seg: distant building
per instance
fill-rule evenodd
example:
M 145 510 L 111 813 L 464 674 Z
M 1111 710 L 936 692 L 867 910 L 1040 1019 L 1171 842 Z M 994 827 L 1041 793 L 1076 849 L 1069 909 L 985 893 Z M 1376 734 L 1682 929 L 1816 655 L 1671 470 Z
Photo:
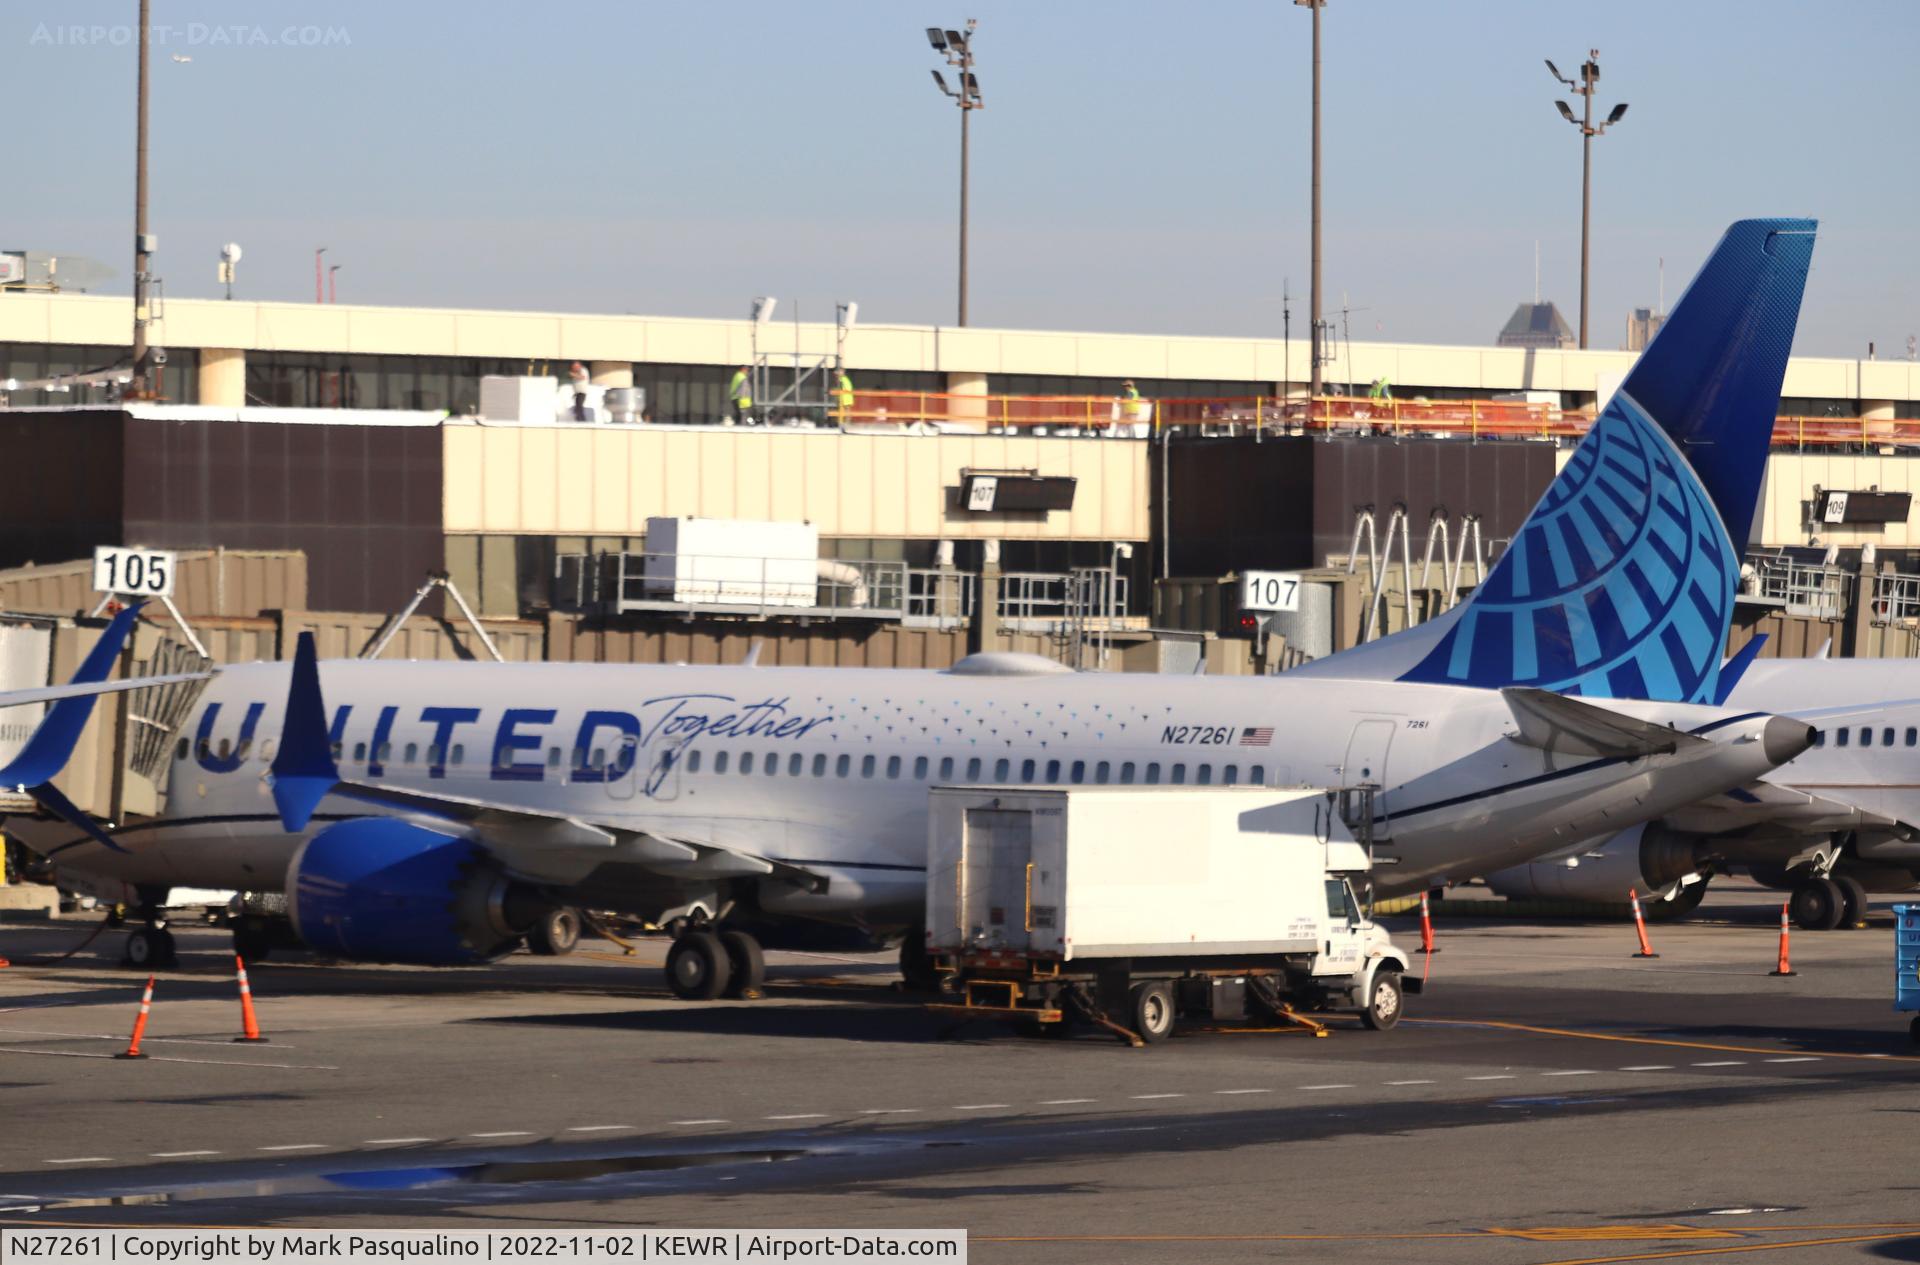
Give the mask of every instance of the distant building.
M 1497 346 L 1539 349 L 1561 349 L 1573 347 L 1577 340 L 1553 303 L 1532 302 L 1519 305 L 1496 339 Z
M 1636 352 L 1644 350 L 1664 323 L 1664 316 L 1646 308 L 1635 308 L 1627 323 L 1626 350 Z

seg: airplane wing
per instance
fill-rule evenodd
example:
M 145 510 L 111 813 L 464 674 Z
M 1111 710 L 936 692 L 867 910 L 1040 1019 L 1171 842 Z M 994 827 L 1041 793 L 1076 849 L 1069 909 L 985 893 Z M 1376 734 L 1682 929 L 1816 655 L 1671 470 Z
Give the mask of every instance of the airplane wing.
M 1708 741 L 1695 735 L 1624 715 L 1579 699 L 1536 688 L 1510 687 L 1501 691 L 1521 732 L 1513 740 L 1543 751 L 1590 757 L 1627 758 L 1673 753 L 1681 747 Z
M 1748 784 L 1698 802 L 1667 816 L 1668 824 L 1679 830 L 1715 836 L 1760 828 L 1767 834 L 1792 837 L 1829 835 L 1839 830 L 1879 830 L 1905 837 L 1920 837 L 1920 828 L 1834 797 L 1764 781 Z
M 178 683 L 210 679 L 215 672 L 205 671 L 109 681 L 76 683 L 7 691 L 0 691 L 0 708 L 66 700 L 141 689 Z
M 824 885 L 825 876 L 732 847 L 691 837 L 671 826 L 659 832 L 448 793 L 419 791 L 341 777 L 331 749 L 312 635 L 303 631 L 296 650 L 281 741 L 270 769 L 269 783 L 284 826 L 291 833 L 304 829 L 322 800 L 331 795 L 462 825 L 521 878 L 548 884 L 572 884 L 605 863 L 629 862 L 670 878 L 699 879 L 740 876 L 779 876 L 813 889 Z

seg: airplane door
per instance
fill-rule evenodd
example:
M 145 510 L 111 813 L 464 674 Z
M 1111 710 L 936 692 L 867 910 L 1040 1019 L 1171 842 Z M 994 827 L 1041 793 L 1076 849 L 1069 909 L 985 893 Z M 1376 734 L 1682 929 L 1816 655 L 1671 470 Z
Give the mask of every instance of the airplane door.
M 1384 789 L 1387 785 L 1387 766 L 1391 743 L 1399 723 L 1397 719 L 1373 718 L 1360 721 L 1351 734 L 1342 771 L 1342 782 L 1349 786 L 1368 785 Z M 1384 790 L 1374 798 L 1376 815 L 1384 818 L 1390 810 Z

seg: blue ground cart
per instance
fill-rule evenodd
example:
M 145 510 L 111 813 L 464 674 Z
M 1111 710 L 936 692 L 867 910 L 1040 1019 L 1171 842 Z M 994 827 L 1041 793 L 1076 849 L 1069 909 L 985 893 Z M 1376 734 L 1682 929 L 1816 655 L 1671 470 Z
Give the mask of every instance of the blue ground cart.
M 1896 986 L 1895 1007 L 1897 1011 L 1920 1011 L 1920 905 L 1896 904 L 1893 908 L 1896 918 Z M 1910 1024 L 1910 1033 L 1915 1043 L 1920 1043 L 1920 1015 Z

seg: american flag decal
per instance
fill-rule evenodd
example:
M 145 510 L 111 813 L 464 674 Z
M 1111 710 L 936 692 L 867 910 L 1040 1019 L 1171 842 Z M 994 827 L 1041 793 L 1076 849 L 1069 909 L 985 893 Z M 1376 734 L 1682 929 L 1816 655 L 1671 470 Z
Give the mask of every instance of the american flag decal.
M 1271 727 L 1247 727 L 1241 731 L 1240 745 L 1247 746 L 1270 746 L 1275 730 Z

